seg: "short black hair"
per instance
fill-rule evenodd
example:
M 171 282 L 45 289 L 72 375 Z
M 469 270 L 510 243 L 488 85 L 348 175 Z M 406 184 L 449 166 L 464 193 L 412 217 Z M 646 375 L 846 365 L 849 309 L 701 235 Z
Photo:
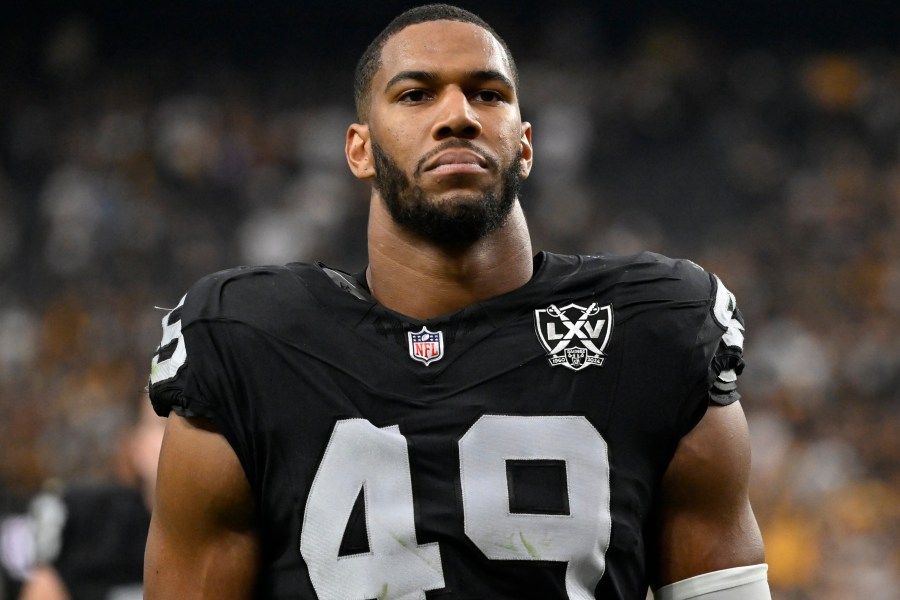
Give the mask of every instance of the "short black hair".
M 515 88 L 518 93 L 519 79 L 517 68 L 511 52 L 503 38 L 486 22 L 474 13 L 458 7 L 446 4 L 430 4 L 407 10 L 391 21 L 371 42 L 358 61 L 354 76 L 354 96 L 358 120 L 365 122 L 368 118 L 368 103 L 370 96 L 372 79 L 380 66 L 382 49 L 388 40 L 395 34 L 411 25 L 434 21 L 447 20 L 471 23 L 487 31 L 499 42 L 505 52 Z

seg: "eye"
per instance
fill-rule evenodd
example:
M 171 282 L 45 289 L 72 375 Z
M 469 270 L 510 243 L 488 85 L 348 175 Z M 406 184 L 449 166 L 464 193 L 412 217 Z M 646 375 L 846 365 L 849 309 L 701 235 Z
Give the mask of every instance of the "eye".
M 471 97 L 473 101 L 491 104 L 502 102 L 504 98 L 502 94 L 495 90 L 486 89 L 478 91 Z
M 426 101 L 431 97 L 429 93 L 424 90 L 418 89 L 413 89 L 402 93 L 398 98 L 399 101 L 405 103 L 418 103 Z

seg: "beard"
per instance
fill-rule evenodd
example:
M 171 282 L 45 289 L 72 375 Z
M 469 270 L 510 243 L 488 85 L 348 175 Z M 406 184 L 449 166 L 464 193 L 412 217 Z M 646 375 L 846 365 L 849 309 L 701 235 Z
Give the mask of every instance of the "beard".
M 436 200 L 428 196 L 419 184 L 410 179 L 372 138 L 372 145 L 375 162 L 375 173 L 374 184 L 394 221 L 412 233 L 445 246 L 465 246 L 484 238 L 504 225 L 518 196 L 521 180 L 520 169 L 521 149 L 501 174 L 500 190 L 496 191 L 486 190 L 474 196 L 462 195 Z M 461 139 L 445 143 L 420 160 L 415 173 L 419 174 L 425 161 L 436 153 L 453 147 L 470 149 L 486 160 L 490 167 L 497 167 L 497 160 L 487 156 L 467 140 Z

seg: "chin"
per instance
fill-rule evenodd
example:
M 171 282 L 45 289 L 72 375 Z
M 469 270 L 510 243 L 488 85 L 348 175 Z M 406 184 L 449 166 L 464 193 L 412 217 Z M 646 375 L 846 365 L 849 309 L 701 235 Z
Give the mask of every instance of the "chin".
M 431 194 L 425 194 L 425 198 L 429 200 L 432 204 L 438 205 L 481 204 L 487 202 L 489 198 L 494 198 L 498 197 L 497 190 L 462 188 L 457 188 L 444 191 L 435 192 Z

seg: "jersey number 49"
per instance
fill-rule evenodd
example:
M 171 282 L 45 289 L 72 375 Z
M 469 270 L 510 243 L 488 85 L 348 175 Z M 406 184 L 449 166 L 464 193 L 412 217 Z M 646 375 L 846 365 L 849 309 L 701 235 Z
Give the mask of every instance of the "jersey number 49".
M 585 417 L 484 415 L 472 425 L 459 442 L 460 475 L 466 536 L 491 560 L 555 561 L 566 562 L 566 589 L 570 600 L 592 600 L 594 589 L 605 571 L 605 552 L 609 545 L 611 525 L 607 445 L 597 430 Z M 322 600 L 363 600 L 367 599 L 424 600 L 426 591 L 445 587 L 439 543 L 418 544 L 416 538 L 413 494 L 407 441 L 396 426 L 380 428 L 363 419 L 347 419 L 336 424 L 316 474 L 306 505 L 300 547 L 318 597 Z M 511 511 L 508 464 L 523 465 L 530 461 L 563 467 L 567 502 L 562 515 Z M 340 548 L 348 519 L 361 493 L 364 497 L 368 552 L 341 556 Z

